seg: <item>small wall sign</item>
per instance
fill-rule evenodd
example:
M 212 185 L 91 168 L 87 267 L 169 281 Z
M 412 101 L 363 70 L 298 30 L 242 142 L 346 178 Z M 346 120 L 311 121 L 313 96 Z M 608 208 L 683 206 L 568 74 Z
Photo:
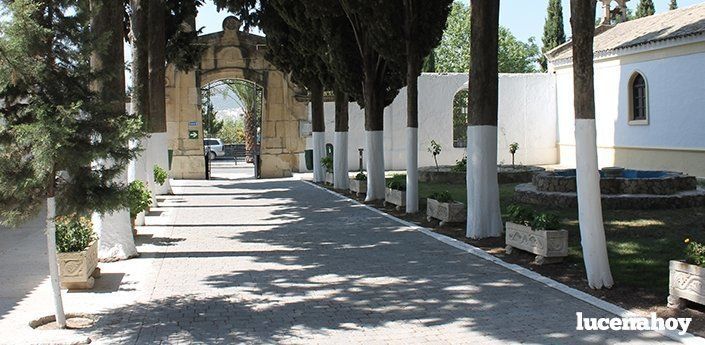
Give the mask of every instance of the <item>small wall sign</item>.
M 193 121 L 189 122 L 188 126 L 191 127 L 196 127 L 198 126 L 198 122 L 196 121 Z
M 189 130 L 188 133 L 188 138 L 191 139 L 198 139 L 199 137 L 199 131 L 197 130 Z

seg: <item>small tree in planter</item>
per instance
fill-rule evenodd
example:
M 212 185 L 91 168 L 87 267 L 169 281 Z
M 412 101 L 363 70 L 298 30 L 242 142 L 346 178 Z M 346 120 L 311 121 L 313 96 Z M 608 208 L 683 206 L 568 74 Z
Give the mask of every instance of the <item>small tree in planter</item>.
M 97 237 L 93 230 L 93 226 L 89 218 L 74 214 L 67 216 L 60 216 L 55 218 L 56 230 L 56 243 L 57 257 L 61 287 L 69 289 L 91 289 L 94 284 L 94 278 L 99 277 L 100 271 L 97 267 L 98 260 L 97 243 Z
M 152 204 L 152 197 L 148 188 L 144 182 L 140 180 L 134 180 L 128 186 L 128 206 L 129 204 L 131 222 L 134 234 L 136 234 L 135 220 L 138 214 L 147 210 Z
M 321 158 L 321 163 L 325 170 L 326 171 L 325 182 L 327 184 L 333 185 L 334 183 L 333 178 L 334 180 L 333 170 L 334 172 L 334 161 L 332 157 L 328 156 Z
M 519 146 L 518 143 L 515 142 L 509 145 L 509 151 L 512 156 L 512 166 L 514 169 L 515 165 L 515 154 L 518 150 Z
M 546 263 L 559 262 L 568 254 L 568 232 L 565 230 L 558 230 L 560 224 L 558 216 L 550 213 L 534 213 L 532 209 L 519 205 L 510 205 L 508 209 L 509 213 L 509 220 L 506 224 L 506 232 L 505 237 L 506 245 L 506 253 L 511 254 L 514 248 L 520 249 L 532 253 L 536 255 L 534 262 L 539 265 Z
M 387 183 L 387 187 L 385 190 L 385 204 L 390 203 L 396 205 L 397 210 L 401 210 L 406 204 L 406 175 L 402 175 L 398 174 L 393 176 Z
M 671 260 L 669 264 L 669 287 L 668 306 L 672 308 L 683 309 L 686 305 L 686 301 L 691 301 L 696 303 L 705 305 L 705 285 L 701 284 L 705 279 L 705 244 L 686 239 L 685 261 L 681 261 Z
M 451 195 L 447 190 L 442 192 L 436 192 L 430 195 L 427 199 L 427 220 L 430 221 L 434 218 L 440 220 L 440 227 L 448 223 L 463 222 L 466 220 L 466 209 L 464 204 L 454 201 Z
M 437 156 L 441 154 L 442 149 L 441 145 L 436 142 L 435 140 L 431 140 L 430 145 L 427 149 L 429 153 L 431 153 L 433 156 L 436 168 L 436 171 L 440 171 L 439 166 L 437 160 Z
M 168 173 L 164 169 L 157 165 L 154 165 L 153 169 L 153 173 L 154 181 L 161 186 L 163 186 L 166 182 L 168 178 Z
M 366 194 L 367 186 L 367 176 L 362 172 L 360 172 L 354 176 L 356 177 L 349 179 L 349 187 L 350 191 L 356 193 L 356 195 Z

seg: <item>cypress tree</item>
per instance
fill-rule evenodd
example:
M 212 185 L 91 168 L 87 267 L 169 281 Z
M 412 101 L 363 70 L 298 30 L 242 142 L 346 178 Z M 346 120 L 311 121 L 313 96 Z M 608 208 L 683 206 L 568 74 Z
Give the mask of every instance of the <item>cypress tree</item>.
M 547 10 L 547 15 L 544 27 L 544 31 L 542 39 L 543 48 L 541 53 L 545 53 L 566 42 L 566 38 L 564 29 L 562 4 L 560 0 L 550 0 Z M 543 71 L 547 71 L 547 61 L 545 56 L 541 55 L 540 62 Z
M 678 5 L 677 0 L 671 0 L 669 4 L 669 10 L 673 10 L 678 9 Z
M 653 2 L 653 0 L 640 0 L 640 1 L 637 7 L 636 14 L 636 18 L 640 18 L 653 15 L 655 12 L 655 8 Z
M 0 148 L 0 222 L 9 225 L 16 225 L 36 216 L 46 202 L 47 208 L 46 217 L 50 275 L 55 301 L 57 322 L 61 328 L 65 325 L 57 272 L 54 214 L 76 214 L 86 215 L 93 211 L 104 213 L 125 208 L 126 185 L 113 182 L 136 152 L 128 146 L 128 141 L 141 135 L 139 119 L 123 112 L 116 112 L 113 104 L 101 102 L 102 97 L 91 86 L 113 78 L 116 73 L 123 74 L 124 69 L 94 73 L 90 66 L 91 55 L 96 51 L 107 49 L 104 36 L 94 36 L 88 31 L 90 18 L 88 3 L 68 0 L 16 0 L 5 4 L 13 20 L 0 22 Z

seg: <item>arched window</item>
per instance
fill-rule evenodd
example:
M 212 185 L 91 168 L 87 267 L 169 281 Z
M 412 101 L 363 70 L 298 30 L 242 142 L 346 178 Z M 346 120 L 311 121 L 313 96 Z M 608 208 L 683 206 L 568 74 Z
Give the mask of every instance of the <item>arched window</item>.
M 648 90 L 646 81 L 643 75 L 637 72 L 631 77 L 630 88 L 630 122 L 641 124 L 646 124 L 648 120 Z
M 467 147 L 467 132 L 468 110 L 468 92 L 467 88 L 462 90 L 458 91 L 454 97 L 453 104 L 453 147 Z

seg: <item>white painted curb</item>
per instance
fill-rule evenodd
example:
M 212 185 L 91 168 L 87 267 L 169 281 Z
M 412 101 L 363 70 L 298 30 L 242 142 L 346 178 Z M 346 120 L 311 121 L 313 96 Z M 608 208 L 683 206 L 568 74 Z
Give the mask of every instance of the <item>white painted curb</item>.
M 434 232 L 427 228 L 419 226 L 391 215 L 325 188 L 310 182 L 302 179 L 301 181 L 323 190 L 340 198 L 353 203 L 359 207 L 365 208 L 403 225 L 410 229 L 418 231 L 439 241 L 515 272 L 521 275 L 562 292 L 598 308 L 616 315 L 623 318 L 642 317 L 644 316 L 635 313 L 586 293 L 573 288 L 518 265 L 508 263 L 488 253 L 481 249 L 447 236 Z M 673 340 L 677 341 L 683 344 L 705 344 L 705 339 L 688 333 L 681 335 L 674 331 L 662 330 L 664 331 L 654 331 Z

